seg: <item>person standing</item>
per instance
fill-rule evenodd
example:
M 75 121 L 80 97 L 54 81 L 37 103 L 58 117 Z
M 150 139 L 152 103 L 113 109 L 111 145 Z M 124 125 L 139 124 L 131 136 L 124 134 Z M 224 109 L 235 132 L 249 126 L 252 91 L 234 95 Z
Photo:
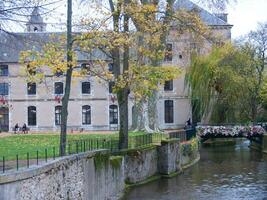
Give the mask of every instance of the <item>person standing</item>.
M 18 133 L 16 132 L 19 131 L 19 127 L 18 123 L 16 123 L 14 129 L 14 134 Z
M 22 131 L 24 134 L 28 133 L 27 127 L 25 123 L 24 122 L 22 129 Z

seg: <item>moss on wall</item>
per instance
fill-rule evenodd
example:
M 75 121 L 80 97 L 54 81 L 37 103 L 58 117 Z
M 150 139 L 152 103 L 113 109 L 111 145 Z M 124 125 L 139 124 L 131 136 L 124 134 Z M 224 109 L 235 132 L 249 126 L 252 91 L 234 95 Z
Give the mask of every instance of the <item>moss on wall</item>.
M 107 166 L 109 159 L 110 155 L 107 153 L 97 153 L 94 157 L 94 161 L 95 169 L 98 170 L 102 169 L 103 167 Z
M 188 155 L 189 156 L 190 156 L 195 152 L 198 150 L 199 146 L 199 140 L 196 138 L 194 138 L 189 141 L 181 144 L 181 151 L 184 156 Z
M 111 156 L 109 159 L 110 163 L 113 168 L 118 169 L 121 167 L 123 157 L 121 156 Z

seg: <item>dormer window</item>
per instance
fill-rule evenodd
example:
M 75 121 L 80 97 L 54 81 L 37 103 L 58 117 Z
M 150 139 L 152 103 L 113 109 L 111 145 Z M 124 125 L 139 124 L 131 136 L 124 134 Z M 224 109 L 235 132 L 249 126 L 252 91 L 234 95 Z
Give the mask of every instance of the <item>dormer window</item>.
M 38 32 L 38 28 L 36 27 L 34 27 L 34 32 Z

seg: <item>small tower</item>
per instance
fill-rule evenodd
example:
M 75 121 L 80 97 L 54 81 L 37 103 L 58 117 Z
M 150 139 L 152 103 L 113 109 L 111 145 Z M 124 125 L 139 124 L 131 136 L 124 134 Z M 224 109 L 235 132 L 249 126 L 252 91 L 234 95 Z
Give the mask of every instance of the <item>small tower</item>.
M 37 7 L 34 8 L 29 20 L 26 24 L 26 28 L 27 32 L 45 32 L 46 30 L 46 23 L 43 22 L 43 18 L 41 16 L 39 12 L 39 8 Z

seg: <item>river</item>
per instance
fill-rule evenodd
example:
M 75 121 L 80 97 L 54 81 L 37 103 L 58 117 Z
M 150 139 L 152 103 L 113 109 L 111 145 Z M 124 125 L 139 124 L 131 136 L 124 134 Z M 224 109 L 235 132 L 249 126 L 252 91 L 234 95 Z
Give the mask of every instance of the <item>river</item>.
M 245 140 L 237 140 L 237 144 L 234 146 L 220 147 L 201 147 L 201 158 L 199 162 L 176 177 L 169 179 L 162 179 L 131 189 L 125 196 L 124 200 L 267 200 L 267 156 L 249 149 L 249 141 Z

